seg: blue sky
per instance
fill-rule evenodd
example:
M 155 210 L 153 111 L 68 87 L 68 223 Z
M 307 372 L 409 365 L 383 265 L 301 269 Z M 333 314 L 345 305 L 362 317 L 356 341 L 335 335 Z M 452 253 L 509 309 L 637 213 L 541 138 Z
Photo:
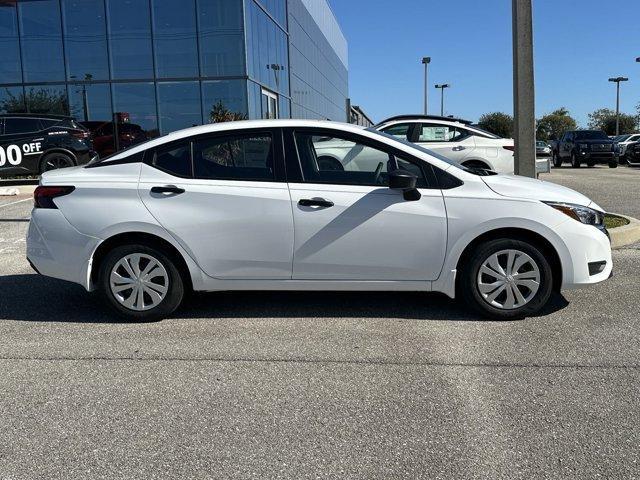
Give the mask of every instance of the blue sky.
M 433 57 L 429 69 L 429 113 L 439 114 L 439 92 L 432 85 L 436 83 L 451 83 L 452 87 L 445 92 L 445 113 L 475 120 L 483 113 L 493 111 L 512 112 L 511 0 L 329 0 L 349 44 L 349 85 L 352 102 L 361 106 L 376 122 L 392 114 L 421 112 L 423 107 L 423 66 L 419 61 L 424 55 Z M 606 81 L 610 76 L 627 76 L 630 82 L 621 84 L 621 111 L 633 114 L 640 99 L 640 64 L 634 61 L 640 54 L 640 0 L 533 0 L 536 100 L 536 115 L 540 116 L 562 106 L 568 108 L 582 126 L 586 126 L 588 113 L 600 107 L 615 108 L 615 85 Z

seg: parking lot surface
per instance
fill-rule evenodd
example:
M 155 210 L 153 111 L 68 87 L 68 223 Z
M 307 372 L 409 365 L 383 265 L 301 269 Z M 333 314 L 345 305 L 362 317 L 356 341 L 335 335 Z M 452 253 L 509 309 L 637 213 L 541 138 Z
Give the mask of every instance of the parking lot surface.
M 402 293 L 223 293 L 194 295 L 173 319 L 147 325 L 117 322 L 95 297 L 78 286 L 33 274 L 24 258 L 24 241 L 31 202 L 24 198 L 0 198 L 0 479 L 29 478 L 522 478 L 631 478 L 638 475 L 640 459 L 640 302 L 640 246 L 631 246 L 614 252 L 615 276 L 603 285 L 559 295 L 542 316 L 514 322 L 484 322 L 445 296 Z M 609 210 L 640 217 L 633 185 L 640 178 L 635 170 L 557 169 L 544 178 L 579 189 Z

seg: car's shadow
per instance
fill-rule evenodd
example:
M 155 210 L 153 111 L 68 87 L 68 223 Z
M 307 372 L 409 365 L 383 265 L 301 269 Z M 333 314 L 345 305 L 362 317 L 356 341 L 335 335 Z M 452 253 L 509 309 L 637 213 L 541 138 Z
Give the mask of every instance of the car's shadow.
M 478 321 L 483 319 L 446 296 L 437 293 L 397 292 L 261 292 L 232 292 L 200 293 L 189 295 L 184 304 L 173 316 L 177 318 L 392 318 L 423 320 Z M 112 313 L 96 294 L 89 294 L 78 285 L 34 274 L 0 276 L 0 320 L 83 323 L 127 323 L 128 321 Z M 555 295 L 539 316 L 548 315 L 565 307 L 569 303 L 560 295 Z

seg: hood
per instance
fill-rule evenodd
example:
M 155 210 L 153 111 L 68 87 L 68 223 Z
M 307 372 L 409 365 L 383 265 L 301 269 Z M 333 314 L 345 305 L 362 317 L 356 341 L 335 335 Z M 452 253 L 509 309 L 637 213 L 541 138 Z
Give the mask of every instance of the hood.
M 498 194 L 507 197 L 520 198 L 544 201 L 562 202 L 594 207 L 591 200 L 587 197 L 569 188 L 549 182 L 516 175 L 494 175 L 481 178 L 489 188 Z

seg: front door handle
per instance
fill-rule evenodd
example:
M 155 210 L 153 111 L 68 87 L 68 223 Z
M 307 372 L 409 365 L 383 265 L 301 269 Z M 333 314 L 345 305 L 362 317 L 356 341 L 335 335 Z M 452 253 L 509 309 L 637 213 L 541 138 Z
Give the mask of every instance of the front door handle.
M 324 208 L 328 208 L 334 206 L 334 202 L 320 198 L 314 198 L 312 199 L 301 199 L 298 201 L 298 205 L 307 207 L 311 207 L 315 206 Z
M 453 151 L 461 151 L 466 149 L 466 147 L 462 146 L 457 146 L 452 148 Z
M 174 185 L 166 185 L 162 186 L 155 186 L 151 188 L 151 193 L 165 193 L 180 194 L 185 192 L 186 191 L 182 188 L 178 187 Z

